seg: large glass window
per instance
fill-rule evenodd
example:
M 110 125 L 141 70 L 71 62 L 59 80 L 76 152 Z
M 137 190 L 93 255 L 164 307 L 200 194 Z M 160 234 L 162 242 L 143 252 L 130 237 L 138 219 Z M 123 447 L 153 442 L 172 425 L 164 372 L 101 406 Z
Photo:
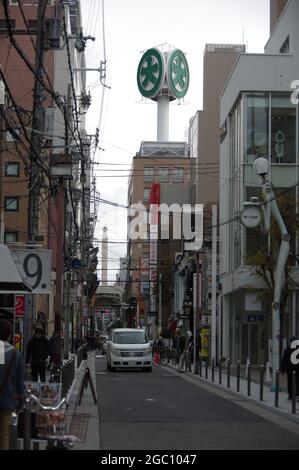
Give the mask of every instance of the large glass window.
M 295 163 L 296 159 L 296 107 L 291 102 L 289 95 L 277 95 L 272 95 L 271 124 L 271 143 L 272 163 Z
M 144 167 L 144 181 L 147 182 L 154 182 L 155 170 L 153 167 Z
M 173 168 L 173 182 L 176 183 L 183 183 L 184 181 L 184 168 Z
M 250 229 L 245 229 L 246 236 L 245 237 L 245 264 L 256 264 L 256 257 L 258 253 L 267 253 L 268 247 L 268 235 L 262 233 L 261 226 L 256 227 L 258 228 Z M 261 202 L 262 198 L 261 189 L 260 187 L 246 187 L 246 201 L 250 201 L 251 197 L 257 197 Z
M 148 202 L 150 198 L 150 194 L 151 190 L 150 188 L 144 188 L 144 202 Z
M 268 140 L 269 118 L 269 100 L 268 96 L 259 94 L 251 94 L 247 95 L 246 124 L 246 144 L 245 154 L 247 163 L 253 163 L 258 156 L 269 155 Z
M 159 168 L 159 182 L 168 182 L 169 180 L 169 168 Z

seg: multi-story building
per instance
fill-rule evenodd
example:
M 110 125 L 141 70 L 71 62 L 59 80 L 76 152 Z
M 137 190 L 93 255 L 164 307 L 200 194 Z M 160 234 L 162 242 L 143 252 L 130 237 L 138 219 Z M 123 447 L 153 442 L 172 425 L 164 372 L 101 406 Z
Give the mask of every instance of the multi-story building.
M 254 257 L 263 250 L 271 257 L 275 248 L 275 237 L 262 235 L 260 228 L 250 229 L 243 227 L 240 222 L 240 214 L 243 208 L 243 203 L 254 197 L 261 199 L 261 183 L 253 169 L 253 164 L 256 158 L 262 156 L 269 157 L 271 164 L 270 180 L 276 194 L 291 197 L 294 201 L 298 201 L 298 108 L 291 96 L 293 92 L 293 81 L 298 79 L 299 52 L 298 48 L 299 36 L 297 25 L 299 18 L 299 3 L 295 0 L 290 0 L 284 10 L 265 47 L 265 54 L 241 54 L 238 59 L 221 96 L 221 123 L 224 130 L 220 151 L 220 271 L 223 294 L 223 330 L 224 356 L 246 363 L 248 359 L 254 364 L 262 364 L 271 359 L 272 320 L 271 299 L 267 300 L 265 296 L 267 289 L 266 280 L 257 275 L 257 266 L 263 271 L 263 265 L 257 265 Z M 289 298 L 284 303 L 284 311 L 281 317 L 281 331 L 280 336 L 284 343 L 291 334 L 298 332 L 298 290 L 291 282 Z M 298 252 L 297 237 L 294 231 L 291 235 L 291 249 L 289 261 L 292 265 L 292 277 L 297 283 L 298 273 L 296 257 Z M 295 98 L 299 96 L 295 90 Z
M 212 291 L 211 263 L 212 245 L 212 205 L 218 204 L 219 194 L 219 142 L 221 138 L 220 119 L 220 95 L 235 63 L 240 53 L 245 53 L 245 46 L 238 44 L 207 44 L 204 53 L 203 80 L 203 109 L 198 111 L 190 121 L 189 130 L 190 156 L 196 161 L 195 176 L 196 181 L 197 203 L 203 204 L 204 228 L 204 239 L 203 246 L 200 252 L 202 285 L 201 286 L 201 303 L 200 308 L 201 326 L 208 329 L 211 325 Z M 179 265 L 186 266 L 189 273 L 187 277 L 177 276 L 178 292 L 185 296 L 186 287 L 195 290 L 192 280 L 192 274 L 196 269 L 193 262 L 184 257 Z M 221 344 L 218 340 L 218 355 L 221 355 Z M 181 273 L 181 266 L 178 266 L 178 272 Z M 193 308 L 195 308 L 195 302 L 193 298 Z
M 143 205 L 146 210 L 146 216 L 148 216 L 151 190 L 154 183 L 159 184 L 160 194 L 160 203 L 169 206 L 174 203 L 179 205 L 191 203 L 192 194 L 191 183 L 191 162 L 187 142 L 142 142 L 140 150 L 133 159 L 128 192 L 128 207 L 139 203 Z M 157 309 L 159 302 L 159 274 L 162 292 L 162 327 L 166 327 L 172 308 L 172 283 L 171 275 L 176 253 L 182 251 L 182 240 L 173 239 L 171 231 L 171 215 L 170 218 L 170 239 L 161 240 L 160 235 L 157 241 L 157 266 L 150 266 L 150 245 L 148 225 L 147 224 L 148 240 L 139 239 L 133 240 L 129 238 L 128 243 L 128 257 L 129 293 L 126 297 L 136 299 L 135 317 L 138 324 L 145 325 L 157 325 L 158 319 L 149 317 L 150 305 L 150 296 L 155 296 Z M 150 284 L 150 273 L 152 269 L 157 271 L 156 287 L 153 294 Z M 133 219 L 129 217 L 129 223 Z M 154 334 L 154 327 L 151 332 Z
M 219 163 L 220 95 L 239 54 L 245 52 L 245 46 L 241 45 L 217 44 L 206 44 L 204 55 L 203 80 L 203 109 L 198 111 L 195 116 L 191 119 L 189 130 L 189 138 L 191 149 L 191 157 L 197 158 L 196 180 L 197 188 L 197 201 L 209 207 L 218 201 L 219 189 Z
M 5 139 L 1 146 L 1 165 L 0 176 L 1 196 L 3 208 L 1 230 L 4 234 L 3 241 L 8 245 L 35 242 L 52 251 L 52 294 L 37 296 L 31 324 L 40 323 L 50 335 L 54 327 L 54 312 L 57 308 L 56 301 L 56 287 L 57 259 L 62 260 L 62 282 L 64 267 L 68 268 L 67 283 L 75 287 L 65 289 L 65 325 L 69 322 L 73 326 L 64 333 L 75 329 L 74 316 L 78 322 L 83 309 L 80 305 L 75 284 L 86 282 L 90 288 L 94 283 L 96 263 L 92 253 L 92 242 L 95 219 L 95 206 L 91 210 L 90 196 L 95 190 L 91 177 L 90 152 L 91 139 L 85 132 L 86 95 L 85 90 L 85 66 L 84 47 L 78 47 L 76 40 L 80 37 L 82 43 L 80 1 L 62 2 L 54 0 L 49 2 L 42 19 L 43 29 L 48 31 L 43 37 L 43 63 L 39 77 L 35 75 L 36 49 L 38 30 L 38 2 L 7 2 L 7 8 L 2 4 L 0 10 L 0 32 L 1 36 L 0 61 L 2 68 L 6 101 L 2 103 L 2 129 L 6 130 Z M 72 154 L 73 180 L 63 184 L 64 199 L 67 203 L 65 210 L 58 212 L 57 181 L 50 180 L 49 165 L 53 155 L 59 158 L 66 154 Z M 41 151 L 38 157 L 39 170 L 36 179 L 29 184 L 30 168 L 35 155 L 31 145 L 33 135 L 38 136 Z M 32 220 L 28 214 L 30 210 L 29 195 L 36 190 L 36 202 L 37 238 L 32 237 Z M 38 110 L 33 102 L 33 91 L 37 82 L 39 86 L 41 108 L 38 130 L 32 118 Z M 63 253 L 57 242 L 58 227 L 64 227 L 66 234 Z M 88 271 L 87 275 L 81 276 L 82 272 L 77 268 L 70 272 L 73 258 L 82 259 L 82 268 Z M 78 242 L 84 240 L 84 246 Z

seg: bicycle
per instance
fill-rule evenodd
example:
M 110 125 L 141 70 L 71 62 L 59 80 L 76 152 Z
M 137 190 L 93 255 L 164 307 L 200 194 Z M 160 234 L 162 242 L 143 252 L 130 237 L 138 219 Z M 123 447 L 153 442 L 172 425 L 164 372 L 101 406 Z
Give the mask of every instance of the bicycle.
M 166 366 L 168 362 L 168 352 L 167 348 L 163 347 L 162 347 L 159 352 L 159 365 Z
M 70 450 L 73 446 L 73 441 L 78 439 L 73 436 L 66 434 L 66 412 L 68 408 L 68 403 L 64 397 L 56 406 L 44 406 L 39 398 L 29 392 L 29 396 L 26 401 L 31 410 L 33 406 L 38 405 L 39 410 L 37 413 L 35 426 L 39 429 L 39 437 L 47 439 L 47 445 L 46 450 Z M 63 410 L 63 406 L 65 406 L 65 410 Z

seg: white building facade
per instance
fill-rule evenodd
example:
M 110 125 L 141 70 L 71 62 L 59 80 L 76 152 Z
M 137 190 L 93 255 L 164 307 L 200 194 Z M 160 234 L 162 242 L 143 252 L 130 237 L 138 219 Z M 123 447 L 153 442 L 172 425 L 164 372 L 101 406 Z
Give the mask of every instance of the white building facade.
M 275 195 L 284 193 L 293 198 L 298 209 L 298 183 L 299 107 L 291 101 L 293 81 L 299 79 L 299 1 L 290 0 L 265 47 L 265 54 L 241 54 L 227 82 L 221 97 L 220 190 L 220 281 L 222 288 L 222 334 L 223 356 L 245 364 L 249 358 L 252 364 L 264 364 L 271 359 L 271 348 L 272 322 L 271 301 L 266 299 L 263 290 L 265 286 L 263 280 L 256 275 L 256 270 L 252 264 L 252 258 L 265 246 L 271 251 L 271 238 L 261 233 L 260 227 L 248 230 L 240 224 L 240 216 L 244 202 L 249 201 L 251 197 L 257 197 L 262 201 L 260 180 L 253 171 L 253 162 L 260 156 L 270 156 L 271 168 L 270 179 Z M 299 305 L 297 292 L 294 284 L 288 299 L 283 317 L 282 335 L 285 343 L 291 335 L 298 333 L 299 319 L 298 311 Z M 292 279 L 298 283 L 298 271 L 296 257 L 298 253 L 297 237 L 292 235 L 291 248 Z

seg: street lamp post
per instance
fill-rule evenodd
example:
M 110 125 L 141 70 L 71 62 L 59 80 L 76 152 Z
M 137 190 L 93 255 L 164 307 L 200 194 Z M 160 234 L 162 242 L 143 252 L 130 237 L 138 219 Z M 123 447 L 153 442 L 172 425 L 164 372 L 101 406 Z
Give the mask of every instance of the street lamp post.
M 272 308 L 272 384 L 271 391 L 275 391 L 276 387 L 275 378 L 275 371 L 280 368 L 279 360 L 280 348 L 280 306 L 281 292 L 284 281 L 284 275 L 290 248 L 290 236 L 280 213 L 276 199 L 272 190 L 271 185 L 267 178 L 270 168 L 269 160 L 263 157 L 261 157 L 254 161 L 254 168 L 256 172 L 262 179 L 262 195 L 264 202 L 263 209 L 265 217 L 264 218 L 264 228 L 266 233 L 269 233 L 270 229 L 270 214 L 274 217 L 279 227 L 281 234 L 281 242 L 279 254 L 277 262 L 275 278 L 274 294 Z

